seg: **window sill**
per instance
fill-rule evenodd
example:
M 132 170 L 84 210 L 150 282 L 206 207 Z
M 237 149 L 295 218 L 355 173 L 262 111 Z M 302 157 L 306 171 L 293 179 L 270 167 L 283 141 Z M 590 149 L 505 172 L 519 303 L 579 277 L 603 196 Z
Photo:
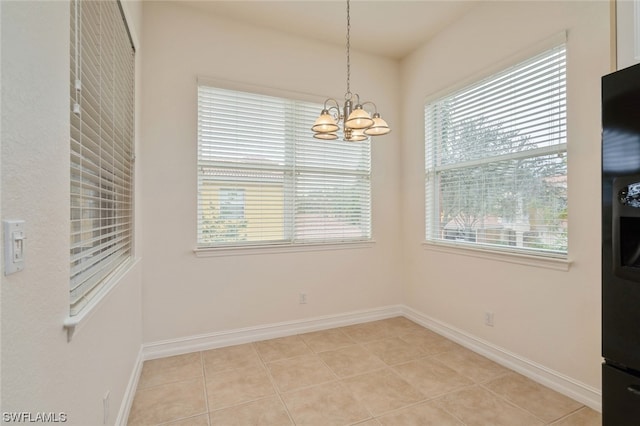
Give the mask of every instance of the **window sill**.
M 139 262 L 141 258 L 133 258 L 121 266 L 121 268 L 113 275 L 99 292 L 75 315 L 67 317 L 64 321 L 63 326 L 67 332 L 67 341 L 70 342 L 77 331 L 91 318 L 98 308 L 98 307 L 117 286 L 122 282 L 123 278 L 129 274 Z
M 572 262 L 566 258 L 513 252 L 486 248 L 470 247 L 459 244 L 451 243 L 443 243 L 427 241 L 422 243 L 423 249 L 445 253 L 461 255 L 491 260 L 518 264 L 561 271 L 569 271 Z
M 234 246 L 224 247 L 209 247 L 195 248 L 193 251 L 196 257 L 211 257 L 226 256 L 247 255 L 264 254 L 289 253 L 311 251 L 343 250 L 350 249 L 372 248 L 376 243 L 373 239 L 368 241 L 347 242 L 339 243 L 319 243 L 297 244 L 265 245 Z

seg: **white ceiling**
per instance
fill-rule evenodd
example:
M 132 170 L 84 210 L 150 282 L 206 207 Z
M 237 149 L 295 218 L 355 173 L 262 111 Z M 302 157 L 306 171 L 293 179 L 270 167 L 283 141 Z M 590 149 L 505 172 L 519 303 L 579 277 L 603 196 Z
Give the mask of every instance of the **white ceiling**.
M 351 5 L 351 48 L 396 59 L 400 59 L 434 36 L 439 31 L 464 14 L 480 0 L 352 0 Z M 293 35 L 344 46 L 346 42 L 346 1 L 328 0 L 298 0 L 294 1 L 254 0 L 200 1 L 180 0 L 185 4 L 215 15 L 289 33 Z

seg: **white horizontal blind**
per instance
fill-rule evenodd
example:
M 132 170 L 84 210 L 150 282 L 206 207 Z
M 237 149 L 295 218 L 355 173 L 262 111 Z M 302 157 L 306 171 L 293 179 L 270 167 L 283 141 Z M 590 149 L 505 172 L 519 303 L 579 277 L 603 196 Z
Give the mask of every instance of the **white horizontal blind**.
M 550 255 L 567 255 L 567 171 L 566 138 L 566 48 L 562 44 L 479 82 L 447 95 L 425 106 L 426 170 L 426 240 L 452 242 L 477 246 L 498 247 Z
M 198 247 L 314 243 L 328 243 L 369 240 L 371 236 L 370 142 L 349 143 L 340 141 L 319 141 L 313 137 L 310 127 L 321 109 L 321 105 L 296 100 L 212 87 L 200 84 L 198 88 Z
M 134 52 L 119 3 L 115 1 L 71 1 L 71 72 L 70 91 L 71 103 L 70 198 L 71 238 L 70 261 L 70 293 L 71 315 L 77 314 L 121 265 L 130 258 L 132 250 L 132 211 L 134 132 Z

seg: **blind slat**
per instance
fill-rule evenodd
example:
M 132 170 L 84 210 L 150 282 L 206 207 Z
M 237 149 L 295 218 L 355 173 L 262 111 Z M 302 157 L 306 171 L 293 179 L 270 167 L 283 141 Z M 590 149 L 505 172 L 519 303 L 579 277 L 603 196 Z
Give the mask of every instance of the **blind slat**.
M 202 247 L 313 242 L 336 242 L 371 239 L 371 227 L 370 142 L 354 143 L 323 143 L 313 139 L 310 126 L 323 106 L 299 101 L 199 85 L 198 93 L 198 245 Z
M 80 105 L 80 114 L 71 111 L 70 202 L 70 293 L 71 315 L 77 314 L 88 301 L 99 292 L 102 285 L 131 255 L 133 216 L 132 208 L 134 135 L 133 131 L 134 73 L 134 52 L 129 39 L 127 27 L 117 1 L 84 2 L 78 0 L 71 3 L 71 92 L 72 104 L 76 102 Z M 76 90 L 75 78 L 81 81 L 81 90 Z
M 567 254 L 566 71 L 566 47 L 561 45 L 481 81 L 425 105 L 425 152 L 426 240 L 449 241 L 485 246 L 507 247 L 542 254 Z

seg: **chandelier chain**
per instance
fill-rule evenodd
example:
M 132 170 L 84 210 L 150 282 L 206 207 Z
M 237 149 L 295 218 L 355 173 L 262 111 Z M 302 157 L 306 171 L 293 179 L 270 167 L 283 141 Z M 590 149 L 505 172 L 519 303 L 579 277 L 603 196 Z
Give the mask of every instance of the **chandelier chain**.
M 347 24 L 346 45 L 347 67 L 347 88 L 345 96 L 346 100 L 351 98 L 350 85 L 350 4 L 349 0 L 347 0 Z
M 378 112 L 375 103 L 369 101 L 361 102 L 358 94 L 353 95 L 350 90 L 350 77 L 351 73 L 350 54 L 350 0 L 346 0 L 347 5 L 346 46 L 346 89 L 344 105 L 341 110 L 339 102 L 332 98 L 325 100 L 323 109 L 311 129 L 314 133 L 314 138 L 322 140 L 329 141 L 337 139 L 340 128 L 338 123 L 343 122 L 342 132 L 344 141 L 356 142 L 368 140 L 368 137 L 386 135 L 391 131 L 387 123 L 383 120 Z M 366 105 L 373 109 L 373 114 L 362 107 Z

